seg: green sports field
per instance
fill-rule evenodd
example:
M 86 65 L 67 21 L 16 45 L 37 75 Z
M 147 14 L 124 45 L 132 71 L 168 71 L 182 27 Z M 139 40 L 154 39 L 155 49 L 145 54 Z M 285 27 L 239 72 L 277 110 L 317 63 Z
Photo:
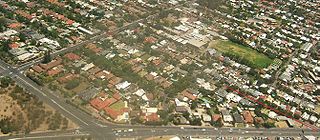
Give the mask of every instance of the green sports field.
M 248 47 L 243 46 L 239 44 L 234 43 L 230 41 L 217 40 L 212 42 L 209 45 L 209 47 L 216 49 L 216 50 L 225 54 L 237 56 L 235 57 L 246 60 L 248 62 L 255 67 L 260 68 L 265 68 L 269 66 L 269 65 L 274 61 L 265 55 L 260 53 L 255 50 Z

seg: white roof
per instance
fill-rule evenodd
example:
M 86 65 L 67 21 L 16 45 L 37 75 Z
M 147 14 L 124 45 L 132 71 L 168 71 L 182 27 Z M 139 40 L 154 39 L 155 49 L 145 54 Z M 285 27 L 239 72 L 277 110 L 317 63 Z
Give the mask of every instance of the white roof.
M 125 89 L 131 85 L 132 84 L 127 81 L 124 81 L 124 82 L 117 84 L 116 87 L 118 90 L 123 89 Z
M 149 100 L 146 95 L 145 93 L 142 97 L 143 100 L 148 101 Z
M 308 113 L 304 112 L 302 115 L 302 117 L 303 119 L 308 120 L 310 116 Z
M 0 33 L 0 37 L 6 36 L 9 37 L 18 33 L 17 31 L 13 30 L 8 30 L 2 33 Z
M 175 98 L 175 102 L 176 106 L 187 106 L 185 107 L 189 106 L 188 103 L 184 102 L 181 102 L 179 99 Z
M 277 117 L 277 114 L 275 112 L 271 111 L 270 111 L 268 115 L 268 117 L 272 118 L 273 119 Z
M 94 67 L 95 65 L 92 63 L 88 64 L 87 64 L 81 69 L 84 71 L 86 71 Z
M 207 122 L 211 121 L 211 116 L 207 114 L 203 114 L 202 116 L 203 120 Z
M 226 122 L 232 122 L 233 120 L 232 116 L 230 115 L 223 115 L 223 120 Z
M 26 52 L 28 53 L 25 53 L 21 55 L 17 56 L 18 60 L 22 61 L 32 57 L 33 56 L 35 55 L 32 53 Z
M 145 94 L 145 91 L 142 89 L 137 90 L 134 94 L 138 95 L 136 96 L 141 96 Z
M 158 109 L 159 108 L 148 107 L 150 108 L 145 108 L 146 113 L 157 113 Z
M 319 119 L 315 116 L 311 116 L 310 119 L 312 122 L 315 122 Z

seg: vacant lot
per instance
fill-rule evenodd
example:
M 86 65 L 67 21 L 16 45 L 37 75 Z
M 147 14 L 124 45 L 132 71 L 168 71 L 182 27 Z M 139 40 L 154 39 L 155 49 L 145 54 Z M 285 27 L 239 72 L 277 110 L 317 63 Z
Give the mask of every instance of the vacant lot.
M 59 130 L 72 129 L 77 127 L 75 124 L 57 112 L 51 107 L 39 100 L 36 96 L 28 94 L 24 89 L 19 86 L 15 85 L 13 81 L 9 77 L 5 82 L 4 78 L 0 78 L 0 95 L 0 135 L 4 134 L 25 133 L 40 131 L 53 130 Z M 8 82 L 12 84 L 6 84 L 6 81 L 10 81 Z
M 258 68 L 264 68 L 269 66 L 269 65 L 274 61 L 263 54 L 262 54 L 248 47 L 247 47 L 228 41 L 217 40 L 212 42 L 209 45 L 209 47 L 216 49 L 216 50 L 225 54 L 228 56 L 232 57 L 237 58 L 242 62 L 246 62 L 248 66 L 249 65 Z

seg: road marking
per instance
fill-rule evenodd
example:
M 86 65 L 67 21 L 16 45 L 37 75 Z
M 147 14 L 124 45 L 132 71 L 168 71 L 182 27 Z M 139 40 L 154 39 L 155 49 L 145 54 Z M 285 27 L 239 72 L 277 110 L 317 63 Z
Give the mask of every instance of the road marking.
M 32 85 L 28 82 L 21 78 L 22 77 L 16 76 L 26 84 L 30 86 L 35 90 L 39 92 L 44 96 L 47 97 L 47 95 L 45 94 L 40 90 Z
M 55 101 L 52 99 L 48 97 L 50 100 L 62 109 L 71 115 L 76 118 L 80 121 L 86 125 L 87 125 L 89 124 L 85 122 L 70 112 L 60 105 Z M 19 77 L 18 78 L 20 79 L 33 88 L 35 89 L 33 90 L 36 90 L 42 94 L 42 95 L 46 97 L 48 96 L 41 91 L 29 83 L 23 79 Z
M 85 122 L 79 118 L 75 115 L 70 112 L 59 104 L 55 101 L 52 99 L 50 99 L 51 101 L 65 111 L 80 121 L 86 125 L 87 125 L 89 124 Z
M 11 140 L 20 140 L 23 139 L 21 140 L 26 139 L 37 139 L 50 138 L 65 137 L 81 136 L 89 136 L 89 134 L 74 134 L 70 135 L 64 135 L 50 136 L 45 136 L 31 137 L 16 138 L 8 139 Z
M 95 122 L 94 123 L 99 126 L 104 128 L 108 127 L 108 126 Z

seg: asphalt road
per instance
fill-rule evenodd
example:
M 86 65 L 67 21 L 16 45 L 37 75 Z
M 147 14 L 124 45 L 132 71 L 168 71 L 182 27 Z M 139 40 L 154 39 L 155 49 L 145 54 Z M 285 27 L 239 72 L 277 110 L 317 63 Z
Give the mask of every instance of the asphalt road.
M 13 67 L 0 60 L 0 76 L 9 76 L 15 80 L 17 84 L 22 87 L 31 94 L 35 95 L 45 103 L 51 106 L 72 121 L 79 125 L 78 130 L 71 130 L 64 132 L 59 131 L 53 132 L 34 133 L 21 136 L 6 136 L 0 137 L 0 139 L 70 139 L 75 136 L 85 136 L 89 135 L 95 139 L 102 140 L 110 140 L 122 137 L 132 137 L 139 138 L 164 135 L 195 136 L 266 136 L 298 136 L 302 133 L 302 129 L 295 128 L 293 129 L 267 129 L 245 128 L 237 129 L 239 128 L 223 128 L 217 129 L 212 127 L 208 128 L 200 127 L 202 128 L 186 127 L 183 128 L 174 126 L 159 126 L 127 125 L 122 125 L 110 123 L 101 123 L 92 116 L 78 109 L 71 105 L 67 104 L 64 98 L 58 96 L 53 92 L 38 85 L 28 78 L 21 72 L 27 69 L 31 66 L 41 61 L 40 58 L 17 67 Z M 88 40 L 74 46 L 66 48 L 52 54 L 54 56 L 64 53 L 69 52 L 94 41 L 102 38 L 108 35 L 107 33 L 102 33 Z M 157 14 L 149 16 L 148 18 L 138 20 L 126 26 L 117 29 L 112 32 L 113 33 L 123 30 L 132 25 L 143 21 L 150 18 L 154 18 Z M 315 132 L 308 129 L 304 129 L 305 134 L 310 134 L 316 136 L 320 136 L 319 130 Z M 129 129 L 133 129 L 133 132 L 123 132 Z M 117 132 L 120 128 L 122 132 Z
M 45 138 L 50 136 L 50 139 L 67 139 L 73 136 L 90 134 L 89 135 L 96 139 L 103 140 L 107 140 L 114 139 L 122 137 L 135 137 L 139 138 L 153 136 L 169 135 L 192 136 L 237 136 L 275 136 L 273 135 L 282 136 L 298 136 L 302 133 L 302 129 L 294 128 L 296 129 L 267 129 L 245 128 L 238 129 L 234 128 L 231 132 L 230 128 L 222 128 L 218 129 L 210 127 L 206 128 L 184 127 L 184 128 L 173 126 L 159 126 L 127 125 L 121 125 L 109 123 L 108 124 L 100 122 L 90 115 L 81 111 L 73 106 L 66 103 L 64 98 L 58 96 L 53 92 L 42 87 L 38 85 L 24 75 L 18 70 L 11 67 L 2 61 L 0 61 L 1 68 L 5 75 L 12 77 L 16 82 L 16 83 L 22 87 L 30 93 L 36 95 L 41 100 L 48 104 L 54 108 L 66 117 L 74 122 L 79 125 L 78 134 L 73 133 L 71 134 L 60 133 L 62 132 L 52 134 L 48 133 L 43 133 L 33 134 L 25 135 L 25 137 L 30 137 Z M 304 132 L 311 135 L 320 136 L 319 131 L 315 132 L 305 128 Z M 0 139 L 4 139 L 21 138 L 21 136 L 9 136 L 5 137 L 0 137 Z M 125 132 L 123 131 L 129 129 L 133 129 L 133 132 Z M 120 129 L 122 132 L 115 132 Z

